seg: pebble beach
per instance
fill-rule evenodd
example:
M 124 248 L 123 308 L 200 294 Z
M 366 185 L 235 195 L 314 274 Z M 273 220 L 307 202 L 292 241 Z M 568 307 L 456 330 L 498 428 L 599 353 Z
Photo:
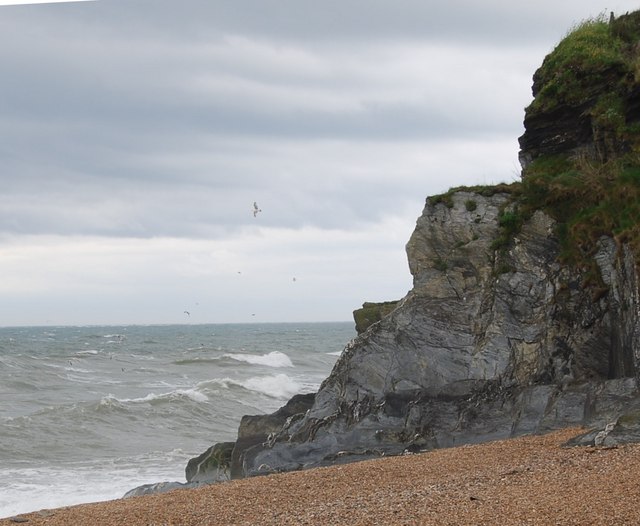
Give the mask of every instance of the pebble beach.
M 636 482 L 640 468 L 640 445 L 628 445 L 609 448 L 583 447 L 563 447 L 563 443 L 583 431 L 573 428 L 538 436 L 532 436 L 349 464 L 240 480 L 193 489 L 34 512 L 0 520 L 0 526 L 22 523 L 32 525 L 166 526 L 243 525 L 495 525 L 635 525 L 640 523 L 640 485 Z

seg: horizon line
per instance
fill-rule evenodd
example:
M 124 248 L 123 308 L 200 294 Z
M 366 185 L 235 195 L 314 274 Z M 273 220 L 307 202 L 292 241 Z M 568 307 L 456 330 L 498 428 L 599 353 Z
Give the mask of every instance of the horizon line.
M 0 325 L 0 329 L 46 328 L 82 328 L 105 327 L 150 327 L 173 326 L 182 326 L 186 327 L 191 326 L 220 325 L 264 325 L 287 324 L 322 324 L 345 323 L 353 323 L 353 320 L 325 320 L 323 321 L 259 321 L 237 322 L 217 322 L 195 323 L 131 323 L 121 324 L 115 323 L 99 324 L 95 323 L 79 324 L 50 324 Z

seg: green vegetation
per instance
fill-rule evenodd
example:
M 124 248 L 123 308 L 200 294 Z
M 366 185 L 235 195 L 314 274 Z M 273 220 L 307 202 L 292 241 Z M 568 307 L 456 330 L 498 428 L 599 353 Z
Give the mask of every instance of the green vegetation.
M 389 301 L 380 303 L 370 302 L 365 302 L 362 308 L 354 311 L 353 314 L 357 333 L 360 334 L 366 330 L 371 325 L 379 321 L 388 314 L 395 309 L 399 301 Z
M 526 218 L 521 212 L 516 202 L 511 205 L 511 206 L 502 210 L 498 217 L 498 223 L 500 228 L 498 237 L 492 242 L 492 249 L 504 252 L 510 244 L 515 235 L 519 232 L 522 225 Z
M 546 58 L 534 78 L 534 88 L 537 92 L 531 110 L 549 110 L 561 104 L 576 106 L 588 102 L 599 93 L 598 87 L 601 82 L 608 80 L 610 71 L 616 69 L 623 70 L 627 68 L 626 62 L 623 56 L 624 42 L 621 37 L 612 31 L 608 22 L 601 16 L 594 19 L 586 20 L 573 29 Z
M 465 203 L 465 207 L 467 211 L 472 212 L 476 210 L 477 208 L 477 202 L 474 200 L 466 200 Z
M 638 255 L 640 265 L 640 156 L 632 154 L 604 163 L 581 159 L 569 161 L 563 156 L 541 157 L 533 162 L 526 170 L 522 183 L 514 183 L 511 201 L 498 216 L 499 234 L 492 245 L 500 261 L 525 222 L 538 210 L 542 210 L 557 221 L 556 232 L 561 246 L 560 261 L 587 270 L 587 284 L 602 285 L 593 257 L 597 249 L 597 240 L 604 235 L 612 236 L 620 243 L 628 243 Z M 508 269 L 501 262 L 502 273 Z
M 534 77 L 534 102 L 526 109 L 527 114 L 538 113 L 552 119 L 556 108 L 565 107 L 577 108 L 590 122 L 594 152 L 581 154 L 571 153 L 539 156 L 523 172 L 518 197 L 500 217 L 501 235 L 495 243 L 497 250 L 507 245 L 525 221 L 537 210 L 543 210 L 557 221 L 557 232 L 561 245 L 561 261 L 587 269 L 588 281 L 600 287 L 601 280 L 593 259 L 601 235 L 612 235 L 617 241 L 630 243 L 636 254 L 640 254 L 640 127 L 637 116 L 630 118 L 629 102 L 640 81 L 640 11 L 608 20 L 603 15 L 577 25 L 546 58 Z
M 630 154 L 604 163 L 581 158 L 571 160 L 564 156 L 543 156 L 535 160 L 525 171 L 522 182 L 492 187 L 492 192 L 483 186 L 482 191 L 486 194 L 502 192 L 510 194 L 511 198 L 498 217 L 499 233 L 491 247 L 497 251 L 500 260 L 505 254 L 524 223 L 538 210 L 542 210 L 557 221 L 556 232 L 561 246 L 560 261 L 594 271 L 591 280 L 595 284 L 600 284 L 593 261 L 598 239 L 604 235 L 611 235 L 620 243 L 629 243 L 640 259 L 640 154 Z M 474 188 L 459 187 L 430 200 L 435 203 L 441 202 L 453 207 L 452 195 L 458 191 L 474 191 Z M 433 266 L 439 270 L 446 270 L 446 262 L 437 259 Z M 508 271 L 508 267 L 501 263 L 500 273 Z
M 453 188 L 444 194 L 428 199 L 431 204 L 442 203 L 453 208 L 453 195 L 461 190 L 488 196 L 498 193 L 507 193 L 510 197 L 498 216 L 499 232 L 491 247 L 496 251 L 495 270 L 499 273 L 510 271 L 508 251 L 519 231 L 537 210 L 542 210 L 556 220 L 556 232 L 561 247 L 560 260 L 584 270 L 587 284 L 592 286 L 596 296 L 606 291 L 594 259 L 599 238 L 604 235 L 612 236 L 619 244 L 628 243 L 637 255 L 640 267 L 640 11 L 607 20 L 602 16 L 579 23 L 546 58 L 534 76 L 534 100 L 526 110 L 527 118 L 535 117 L 537 133 L 544 133 L 546 123 L 553 134 L 568 133 L 571 140 L 554 142 L 558 147 L 545 154 L 543 148 L 533 152 L 535 156 L 522 172 L 522 181 L 508 185 Z M 477 205 L 471 198 L 463 202 L 467 211 L 473 211 Z M 562 125 L 578 127 L 563 130 Z M 538 144 L 544 144 L 546 137 L 542 137 Z M 436 260 L 436 269 L 443 265 Z
M 640 156 L 629 155 L 604 163 L 592 162 L 582 159 L 567 165 L 566 160 L 558 161 L 566 168 L 556 172 L 539 170 L 539 163 L 550 163 L 548 158 L 533 162 L 522 183 L 523 189 L 522 200 L 525 213 L 538 209 L 543 209 L 558 221 L 558 234 L 562 248 L 562 259 L 568 263 L 583 264 L 595 253 L 597 239 L 603 235 L 613 235 L 618 241 L 630 243 L 636 251 L 640 248 Z
M 433 196 L 427 197 L 427 202 L 432 205 L 443 203 L 449 208 L 454 208 L 453 195 L 461 191 L 464 191 L 480 195 L 485 197 L 489 197 L 501 193 L 511 194 L 515 192 L 514 186 L 510 184 L 501 183 L 496 185 L 460 186 L 451 188 L 447 192 Z M 468 211 L 476 210 L 477 204 L 475 201 L 469 200 L 465 202 L 465 206 Z
M 606 21 L 604 15 L 581 22 L 566 36 L 546 58 L 534 77 L 534 100 L 526 110 L 528 116 L 539 114 L 551 114 L 559 108 L 573 107 L 591 124 L 595 150 L 601 160 L 606 161 L 622 152 L 633 151 L 640 148 L 639 135 L 640 128 L 637 122 L 628 123 L 626 117 L 626 104 L 632 91 L 640 81 L 640 53 L 638 47 L 640 36 L 640 12 L 636 12 Z

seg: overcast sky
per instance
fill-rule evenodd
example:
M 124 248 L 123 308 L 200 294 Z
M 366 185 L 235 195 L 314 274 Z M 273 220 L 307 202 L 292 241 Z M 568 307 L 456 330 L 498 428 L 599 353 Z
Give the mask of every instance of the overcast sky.
M 0 6 L 0 325 L 51 325 L 304 321 L 347 321 L 363 301 L 395 300 L 412 287 L 404 249 L 427 197 L 460 185 L 512 182 L 519 178 L 517 137 L 522 134 L 523 109 L 531 102 L 531 77 L 544 58 L 576 22 L 612 10 L 618 14 L 637 8 L 637 2 L 580 0 L 526 2 L 395 0 L 100 0 L 93 2 Z M 262 209 L 254 218 L 253 201 Z

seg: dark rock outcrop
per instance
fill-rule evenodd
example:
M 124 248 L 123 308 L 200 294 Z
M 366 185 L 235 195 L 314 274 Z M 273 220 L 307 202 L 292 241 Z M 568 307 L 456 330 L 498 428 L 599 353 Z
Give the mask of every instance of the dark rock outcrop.
M 186 466 L 185 471 L 187 482 L 208 483 L 219 482 L 231 479 L 231 467 L 232 453 L 235 446 L 235 442 L 222 442 L 212 446 L 199 456 L 191 459 Z
M 264 444 L 270 443 L 275 435 L 283 428 L 303 417 L 312 406 L 315 398 L 315 393 L 296 395 L 289 400 L 287 404 L 272 414 L 267 415 L 243 416 L 240 423 L 237 440 L 232 452 L 230 473 L 232 478 L 244 477 L 245 463 L 252 463 L 255 450 L 261 450 Z M 260 465 L 255 470 L 260 471 Z

